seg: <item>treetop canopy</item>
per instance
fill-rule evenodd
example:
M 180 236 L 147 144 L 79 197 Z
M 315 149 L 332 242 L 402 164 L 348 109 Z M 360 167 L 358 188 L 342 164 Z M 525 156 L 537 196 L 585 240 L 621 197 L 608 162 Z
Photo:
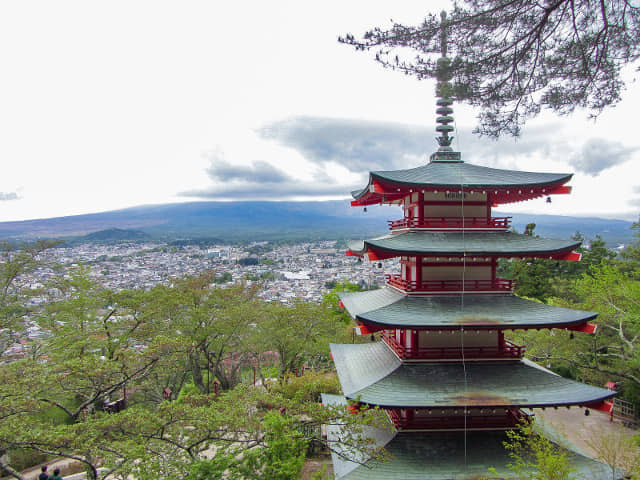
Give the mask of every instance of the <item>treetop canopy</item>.
M 395 22 L 389 29 L 374 28 L 358 38 L 349 33 L 338 40 L 362 50 L 375 50 L 375 60 L 384 66 L 421 79 L 450 77 L 453 98 L 481 108 L 476 133 L 495 137 L 505 134 L 518 135 L 523 124 L 546 108 L 562 115 L 571 113 L 577 108 L 584 108 L 595 118 L 607 107 L 619 103 L 625 84 L 621 73 L 625 66 L 635 64 L 640 56 L 640 8 L 627 0 L 547 0 L 540 2 L 525 0 L 460 0 L 446 16 L 429 13 L 421 24 L 409 27 Z M 448 55 L 448 61 L 437 60 L 443 53 Z M 447 32 L 443 36 L 443 22 Z M 443 48 L 442 38 L 448 43 Z

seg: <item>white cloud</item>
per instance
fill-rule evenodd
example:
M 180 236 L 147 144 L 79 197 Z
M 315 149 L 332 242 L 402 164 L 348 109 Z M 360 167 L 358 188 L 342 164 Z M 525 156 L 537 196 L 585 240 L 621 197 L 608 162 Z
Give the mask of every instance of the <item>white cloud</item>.
M 7 162 L 0 183 L 0 192 L 10 195 L 20 185 L 13 201 L 0 201 L 0 220 L 15 220 L 86 213 L 143 204 L 188 200 L 180 192 L 233 199 L 252 194 L 301 198 L 312 196 L 344 197 L 350 189 L 362 187 L 368 170 L 403 168 L 422 164 L 436 147 L 434 86 L 378 67 L 369 55 L 337 43 L 337 36 L 349 32 L 356 34 L 390 21 L 418 22 L 427 10 L 438 11 L 450 2 L 391 2 L 375 0 L 304 2 L 293 0 L 240 3 L 197 0 L 183 4 L 144 0 L 133 2 L 118 0 L 103 4 L 81 0 L 0 2 L 0 59 L 5 73 L 0 78 L 0 128 L 3 133 L 0 155 Z M 588 147 L 579 157 L 589 138 L 605 138 L 622 153 L 634 135 L 637 98 L 628 98 L 594 127 L 576 116 L 528 124 L 521 140 L 494 143 L 472 137 L 465 125 L 473 125 L 473 110 L 455 105 L 459 131 L 454 135 L 466 161 L 505 168 L 562 172 L 573 170 L 599 173 L 597 187 L 604 193 L 595 209 L 591 198 L 569 206 L 569 212 L 588 210 L 602 212 L 629 210 L 633 178 L 627 162 L 604 166 Z M 224 152 L 223 163 L 211 164 L 211 158 L 201 154 L 217 150 Z M 575 176 L 576 193 L 587 182 L 588 176 Z

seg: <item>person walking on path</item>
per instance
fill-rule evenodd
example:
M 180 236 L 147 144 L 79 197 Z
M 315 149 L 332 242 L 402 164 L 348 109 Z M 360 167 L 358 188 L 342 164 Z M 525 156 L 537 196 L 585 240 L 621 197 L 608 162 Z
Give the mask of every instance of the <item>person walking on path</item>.
M 41 472 L 38 477 L 38 480 L 49 480 L 50 477 L 49 476 L 47 473 L 47 465 L 43 465 L 41 468 Z
M 60 471 L 57 467 L 53 472 L 53 476 L 51 476 L 47 479 L 50 480 L 63 480 L 63 478 L 59 475 Z

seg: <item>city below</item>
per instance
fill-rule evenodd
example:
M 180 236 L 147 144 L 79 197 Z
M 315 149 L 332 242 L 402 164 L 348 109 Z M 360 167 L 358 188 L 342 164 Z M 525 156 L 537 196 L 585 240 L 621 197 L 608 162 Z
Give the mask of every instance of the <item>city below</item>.
M 292 303 L 297 299 L 312 302 L 320 302 L 323 296 L 338 282 L 351 282 L 370 289 L 385 283 L 385 273 L 390 273 L 397 269 L 397 260 L 387 260 L 383 262 L 359 262 L 357 258 L 345 256 L 344 249 L 337 249 L 337 241 L 319 241 L 282 245 L 275 245 L 268 242 L 254 242 L 245 246 L 219 245 L 204 247 L 192 245 L 178 246 L 160 242 L 103 244 L 99 243 L 85 243 L 48 249 L 43 255 L 43 265 L 22 277 L 21 282 L 26 288 L 46 290 L 47 283 L 60 275 L 68 277 L 80 268 L 85 268 L 89 277 L 102 287 L 116 291 L 124 289 L 149 289 L 160 283 L 169 283 L 174 279 L 197 275 L 207 271 L 214 271 L 221 288 L 237 281 L 261 282 L 259 297 L 268 302 Z M 4 358 L 19 358 L 25 354 L 31 341 L 42 336 L 43 332 L 34 322 L 27 320 L 26 336 L 10 347 Z M 46 302 L 48 298 L 43 295 L 30 298 L 33 305 Z

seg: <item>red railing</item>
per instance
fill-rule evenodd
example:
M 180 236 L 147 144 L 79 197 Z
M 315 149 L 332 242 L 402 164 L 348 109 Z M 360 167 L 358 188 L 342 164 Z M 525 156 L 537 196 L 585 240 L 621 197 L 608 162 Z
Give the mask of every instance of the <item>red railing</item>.
M 426 360 L 424 359 L 450 360 L 495 358 L 502 359 L 512 359 L 523 358 L 525 351 L 525 347 L 513 343 L 505 340 L 503 345 L 491 346 L 467 347 L 463 349 L 458 347 L 407 347 L 401 344 L 397 341 L 393 332 L 389 331 L 385 331 L 382 335 L 383 340 L 396 354 L 400 358 L 404 360 Z
M 497 291 L 501 292 L 505 291 L 509 292 L 515 290 L 515 281 L 501 278 L 497 278 L 494 280 L 465 280 L 464 282 L 460 280 L 424 280 L 420 283 L 413 281 L 409 281 L 402 279 L 400 275 L 392 275 L 385 275 L 388 285 L 395 287 L 406 292 L 427 292 L 431 293 L 446 292 L 471 291 Z
M 420 221 L 416 218 L 405 218 L 400 220 L 388 221 L 389 226 L 391 230 L 412 228 L 433 229 L 489 229 L 504 230 L 510 227 L 512 217 L 495 217 L 491 218 L 481 217 L 427 217 Z
M 387 412 L 394 425 L 400 430 L 405 429 L 428 430 L 460 429 L 465 428 L 470 430 L 477 429 L 510 429 L 515 427 L 520 424 L 529 417 L 519 409 L 515 408 L 508 408 L 504 415 L 483 415 L 477 414 L 464 416 L 460 415 L 428 416 L 419 416 L 403 417 L 398 410 L 390 410 Z

